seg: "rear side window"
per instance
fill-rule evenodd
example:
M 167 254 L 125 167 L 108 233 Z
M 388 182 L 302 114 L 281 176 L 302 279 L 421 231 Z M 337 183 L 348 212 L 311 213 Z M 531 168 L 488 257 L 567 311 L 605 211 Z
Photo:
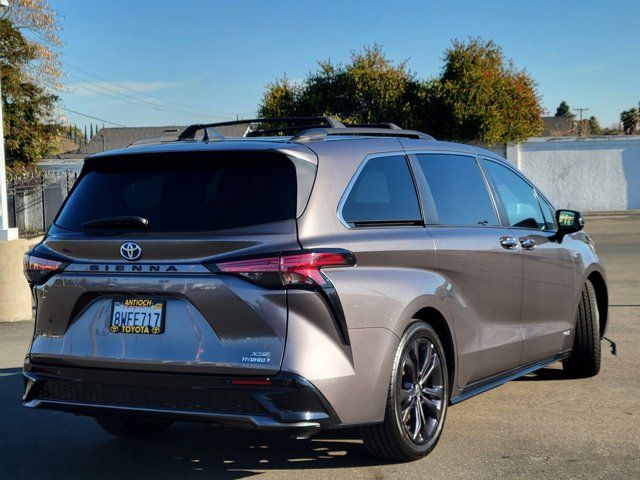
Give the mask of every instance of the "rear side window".
M 181 153 L 105 158 L 91 160 L 56 221 L 56 225 L 73 230 L 83 230 L 83 223 L 110 217 L 137 216 L 146 218 L 149 222 L 143 231 L 160 232 L 189 232 L 221 230 L 289 220 L 296 218 L 297 200 L 297 185 L 296 168 L 288 157 L 263 152 L 259 153 L 192 154 Z
M 435 207 L 438 214 L 440 224 L 456 226 L 499 225 L 498 219 L 487 189 L 486 184 L 475 158 L 467 156 L 439 154 L 419 154 L 415 156 L 426 178 Z
M 422 223 L 421 215 L 414 184 L 405 156 L 398 155 L 373 158 L 367 161 L 352 187 L 342 209 L 342 215 L 345 221 L 356 225 L 363 224 L 408 223 Z
M 547 226 L 534 189 L 524 180 L 518 175 L 506 167 L 497 163 L 497 162 L 485 160 L 484 164 L 494 184 L 507 217 L 510 227 L 537 229 L 544 230 Z

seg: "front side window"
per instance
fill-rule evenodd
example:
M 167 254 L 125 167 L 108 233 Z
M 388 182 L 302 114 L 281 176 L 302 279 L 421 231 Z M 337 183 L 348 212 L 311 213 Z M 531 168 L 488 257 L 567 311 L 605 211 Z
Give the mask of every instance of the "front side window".
M 439 219 L 440 225 L 461 226 L 497 226 L 499 222 L 483 177 L 475 158 L 467 156 L 442 154 L 417 154 L 417 159 L 427 181 Z
M 484 164 L 494 184 L 506 214 L 508 222 L 510 227 L 546 230 L 546 225 L 545 220 L 536 195 L 534 190 L 525 180 L 505 166 L 493 161 L 484 160 Z
M 357 226 L 361 226 L 390 223 L 411 224 L 422 223 L 420 210 L 413 180 L 405 157 L 401 155 L 370 158 L 360 173 L 347 197 L 342 210 L 344 220 Z

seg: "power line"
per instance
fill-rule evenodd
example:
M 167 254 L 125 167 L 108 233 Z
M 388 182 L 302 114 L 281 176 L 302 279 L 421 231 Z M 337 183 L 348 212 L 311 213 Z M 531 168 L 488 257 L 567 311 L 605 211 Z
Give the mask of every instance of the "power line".
M 144 95 L 162 101 L 179 105 L 179 103 L 163 99 L 147 93 L 124 86 L 92 73 L 81 68 L 60 60 L 60 63 L 94 77 L 119 88 L 131 91 L 140 95 Z M 103 88 L 116 94 L 132 100 L 140 102 L 143 106 L 146 105 L 160 111 L 171 113 L 175 113 L 177 110 L 171 110 L 144 100 L 142 99 L 137 99 L 130 95 L 102 86 L 93 85 L 93 87 L 99 88 Z M 194 110 L 198 110 L 193 107 L 185 106 L 190 109 L 191 107 L 192 111 L 187 111 L 183 110 L 180 112 L 191 115 L 195 115 Z M 90 83 L 90 81 L 86 79 L 70 74 L 68 75 L 81 81 Z M 97 93 L 102 93 L 85 85 L 80 85 L 81 88 L 92 90 Z M 33 31 L 37 36 L 46 41 L 44 37 L 37 32 Z M 197 115 L 202 115 L 206 111 L 202 110 Z M 237 115 L 229 113 L 231 116 Z
M 190 115 L 194 115 L 194 111 L 199 112 L 196 114 L 210 116 L 226 120 L 231 119 L 237 119 L 239 115 L 251 117 L 251 114 L 243 114 L 204 109 L 173 101 L 139 90 L 124 86 L 81 68 L 64 61 L 60 60 L 60 63 L 86 74 L 122 89 L 130 91 L 139 95 L 143 95 L 166 103 L 171 103 L 179 106 L 188 108 L 192 110 L 191 112 L 183 110 L 181 111 Z M 42 40 L 46 42 L 46 38 L 36 31 L 31 31 Z M 212 113 L 216 113 L 229 116 L 230 118 L 212 115 Z M 173 113 L 173 110 L 164 110 L 168 112 Z M 85 79 L 79 78 L 83 81 L 88 81 Z M 144 102 L 144 100 L 137 99 L 139 101 Z
M 113 122 L 97 117 L 82 113 L 65 107 L 60 107 L 61 109 L 71 113 L 92 119 L 113 125 L 121 127 L 128 128 L 124 125 Z
M 120 92 L 105 86 L 100 86 L 93 84 L 89 85 L 81 84 L 76 84 L 71 87 L 78 87 L 109 97 L 119 99 L 121 98 L 140 106 L 150 108 L 159 111 L 171 113 L 180 113 L 178 114 L 193 116 L 197 114 L 184 110 L 179 110 L 158 105 L 147 101 L 143 99 L 137 99 L 131 95 Z M 70 77 L 86 82 L 86 79 L 69 74 Z
M 61 61 L 61 63 L 81 72 L 108 83 L 116 86 L 119 88 L 130 91 L 137 94 L 146 96 L 153 99 L 183 107 L 200 112 L 200 114 L 205 113 L 209 115 L 216 113 L 224 115 L 228 115 L 235 118 L 239 113 L 224 112 L 222 111 L 204 109 L 166 99 L 158 96 L 116 83 L 103 77 L 71 64 Z

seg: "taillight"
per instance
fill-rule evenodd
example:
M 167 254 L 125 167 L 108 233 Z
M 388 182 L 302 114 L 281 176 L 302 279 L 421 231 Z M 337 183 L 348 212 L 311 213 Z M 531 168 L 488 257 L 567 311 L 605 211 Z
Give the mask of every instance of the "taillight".
M 243 260 L 223 261 L 214 264 L 220 272 L 237 274 L 255 282 L 269 286 L 315 286 L 324 287 L 330 282 L 320 270 L 323 268 L 351 266 L 355 265 L 355 259 L 352 253 L 344 251 L 313 251 L 309 252 L 292 253 L 275 256 Z
M 207 265 L 209 269 L 215 272 L 222 272 L 241 276 L 254 283 L 267 288 L 304 288 L 311 289 L 320 293 L 329 308 L 341 339 L 345 345 L 349 345 L 349 334 L 343 309 L 335 287 L 321 271 L 326 268 L 354 266 L 356 262 L 355 257 L 352 253 L 345 250 L 324 250 L 320 251 L 300 251 L 249 259 L 222 261 Z
M 64 269 L 67 263 L 63 261 L 40 257 L 32 253 L 28 253 L 24 255 L 23 263 L 25 276 L 30 283 L 37 284 L 42 283 L 54 274 Z
M 333 252 L 312 252 L 306 253 L 287 255 L 280 256 L 280 269 L 282 281 L 286 285 L 295 285 L 306 284 L 324 286 L 328 281 L 321 271 L 321 268 L 348 266 L 355 264 L 352 254 Z
M 217 263 L 212 266 L 219 271 L 238 275 L 258 284 L 268 287 L 281 287 L 282 283 L 280 278 L 279 257 L 272 257 L 258 258 L 247 260 L 228 261 Z

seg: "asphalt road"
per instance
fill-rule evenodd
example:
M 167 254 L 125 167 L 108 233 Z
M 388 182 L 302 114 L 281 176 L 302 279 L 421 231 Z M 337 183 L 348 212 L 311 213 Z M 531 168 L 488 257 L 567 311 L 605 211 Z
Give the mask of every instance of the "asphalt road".
M 427 459 L 409 464 L 385 464 L 368 457 L 354 432 L 326 433 L 305 441 L 296 441 L 284 436 L 195 424 L 178 424 L 162 439 L 139 441 L 121 441 L 104 434 L 91 419 L 56 412 L 27 410 L 20 406 L 21 380 L 18 370 L 32 330 L 30 322 L 0 325 L 0 479 L 60 478 L 70 479 L 133 478 L 171 479 L 180 478 L 242 479 L 254 476 L 259 478 L 406 479 L 586 478 L 591 479 L 640 479 L 640 216 L 589 219 L 587 229 L 595 239 L 609 273 L 611 302 L 609 335 L 618 342 L 619 356 L 614 358 L 604 348 L 603 367 L 599 377 L 583 380 L 563 380 L 560 369 L 553 367 L 473 398 L 450 409 L 443 436 L 437 448 Z

